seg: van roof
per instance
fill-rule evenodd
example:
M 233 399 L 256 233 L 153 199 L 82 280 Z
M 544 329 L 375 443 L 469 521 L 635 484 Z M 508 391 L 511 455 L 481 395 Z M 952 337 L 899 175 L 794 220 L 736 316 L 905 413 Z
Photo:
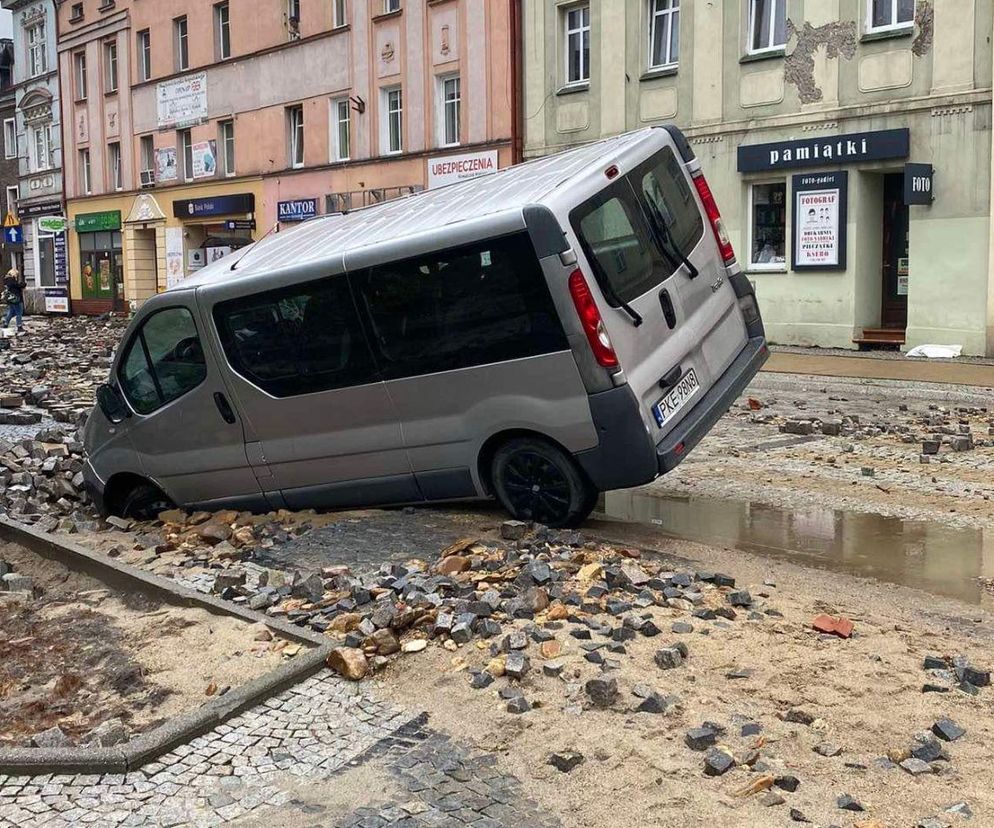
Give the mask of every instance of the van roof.
M 175 287 L 182 289 L 269 273 L 287 266 L 314 262 L 428 232 L 437 232 L 440 228 L 500 213 L 519 210 L 528 205 L 539 203 L 552 191 L 565 182 L 603 164 L 606 156 L 612 157 L 644 139 L 654 130 L 646 128 L 503 169 L 497 172 L 434 190 L 430 190 L 341 214 L 333 214 L 309 220 L 296 227 L 273 234 L 205 268 Z M 230 266 L 237 261 L 239 268 L 233 273 Z

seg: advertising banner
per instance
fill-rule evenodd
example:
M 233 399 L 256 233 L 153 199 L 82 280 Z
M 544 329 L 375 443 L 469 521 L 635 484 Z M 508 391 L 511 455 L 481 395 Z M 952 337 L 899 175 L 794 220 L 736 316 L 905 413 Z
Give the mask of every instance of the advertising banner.
M 157 119 L 159 128 L 176 128 L 196 124 L 207 118 L 207 80 L 206 71 L 158 83 L 157 94 Z
M 199 142 L 192 145 L 193 170 L 193 179 L 199 179 L 214 176 L 217 168 L 216 159 L 216 143 L 213 139 L 209 141 Z
M 182 227 L 166 227 L 165 234 L 166 277 L 167 289 L 178 285 L 185 277 L 185 269 L 183 247 L 183 235 L 184 231 Z
M 844 270 L 846 265 L 847 172 L 835 172 L 793 176 L 794 207 L 793 270 L 827 269 Z
M 165 182 L 178 180 L 176 147 L 168 147 L 164 148 L 156 149 L 155 153 L 156 165 L 156 182 Z

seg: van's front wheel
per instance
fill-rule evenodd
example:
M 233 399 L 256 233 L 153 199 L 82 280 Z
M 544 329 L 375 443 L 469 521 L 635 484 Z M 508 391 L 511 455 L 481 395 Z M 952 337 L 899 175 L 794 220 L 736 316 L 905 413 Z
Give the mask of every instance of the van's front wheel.
M 119 507 L 116 511 L 122 517 L 142 521 L 156 519 L 160 513 L 173 507 L 172 501 L 155 485 L 148 483 L 140 483 L 132 488 L 122 499 Z
M 556 446 L 538 439 L 523 437 L 513 439 L 502 445 L 494 455 L 491 467 L 491 480 L 495 494 L 506 510 L 517 519 L 537 522 L 553 527 L 570 527 L 578 525 L 590 514 L 596 502 L 597 493 L 573 459 Z

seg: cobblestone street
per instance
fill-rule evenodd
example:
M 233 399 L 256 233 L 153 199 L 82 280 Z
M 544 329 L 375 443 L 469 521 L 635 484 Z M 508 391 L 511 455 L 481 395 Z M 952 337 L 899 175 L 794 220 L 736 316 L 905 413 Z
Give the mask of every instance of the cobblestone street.
M 524 799 L 517 781 L 496 771 L 494 757 L 476 754 L 430 728 L 423 714 L 411 714 L 376 700 L 368 691 L 327 674 L 305 681 L 133 773 L 122 775 L 0 777 L 0 827 L 5 828 L 58 828 L 82 825 L 162 828 L 232 824 L 254 824 L 272 826 L 410 826 L 473 825 L 479 828 L 551 826 L 556 823 L 541 816 L 536 805 Z M 343 780 L 344 790 L 332 794 L 337 778 L 367 765 L 377 765 L 379 785 L 365 789 Z M 321 802 L 345 802 L 340 810 Z M 321 797 L 305 791 L 318 785 Z

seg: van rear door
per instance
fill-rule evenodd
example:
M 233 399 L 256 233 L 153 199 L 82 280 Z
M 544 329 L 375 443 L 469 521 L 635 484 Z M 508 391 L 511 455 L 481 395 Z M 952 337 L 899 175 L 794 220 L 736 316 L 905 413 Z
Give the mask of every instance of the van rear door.
M 602 191 L 570 212 L 571 224 L 587 262 L 586 273 L 600 289 L 603 319 L 626 379 L 640 401 L 643 418 L 657 443 L 728 368 L 747 341 L 745 325 L 720 251 L 692 179 L 667 131 L 657 130 L 664 145 L 645 160 L 624 169 L 612 164 L 604 171 L 608 183 Z

